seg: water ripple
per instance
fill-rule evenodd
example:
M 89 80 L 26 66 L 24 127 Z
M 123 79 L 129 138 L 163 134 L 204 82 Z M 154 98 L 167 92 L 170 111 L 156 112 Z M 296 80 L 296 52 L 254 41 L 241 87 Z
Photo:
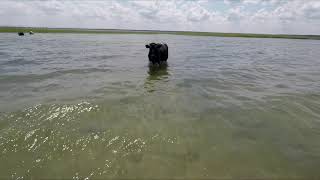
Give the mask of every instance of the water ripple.
M 0 163 L 1 178 L 55 179 L 128 179 L 132 178 L 145 179 L 157 178 L 161 179 L 250 178 L 282 178 L 299 177 L 306 179 L 319 176 L 320 100 L 320 61 L 319 41 L 302 40 L 206 37 L 162 35 L 149 35 L 39 34 L 22 38 L 14 34 L 0 34 Z M 165 66 L 148 66 L 146 43 L 160 40 L 169 44 L 169 59 Z

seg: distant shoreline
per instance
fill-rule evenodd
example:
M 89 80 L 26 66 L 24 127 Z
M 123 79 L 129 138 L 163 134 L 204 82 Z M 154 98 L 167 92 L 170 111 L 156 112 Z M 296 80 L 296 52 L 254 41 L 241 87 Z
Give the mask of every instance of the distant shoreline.
M 32 31 L 35 33 L 72 33 L 95 34 L 165 34 L 176 35 L 199 36 L 205 36 L 228 37 L 236 37 L 259 38 L 273 38 L 296 39 L 305 39 L 320 40 L 320 35 L 299 35 L 277 34 L 262 34 L 240 33 L 230 33 L 210 32 L 206 32 L 184 31 L 168 31 L 146 30 L 136 30 L 114 29 L 92 29 L 70 28 L 53 28 L 31 27 L 0 27 L 0 33 L 8 33 L 27 32 Z

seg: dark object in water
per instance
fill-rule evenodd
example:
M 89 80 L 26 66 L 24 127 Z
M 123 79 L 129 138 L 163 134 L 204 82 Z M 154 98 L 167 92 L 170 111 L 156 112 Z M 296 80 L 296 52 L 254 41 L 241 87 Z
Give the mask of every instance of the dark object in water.
M 20 36 L 24 36 L 24 32 L 18 32 L 19 37 Z
M 147 48 L 149 48 L 149 53 L 148 55 L 149 61 L 153 63 L 153 64 L 158 63 L 160 65 L 161 62 L 166 62 L 168 58 L 168 48 L 167 44 L 157 43 L 151 43 L 144 46 Z
M 30 31 L 29 34 L 32 35 L 35 33 L 32 31 Z

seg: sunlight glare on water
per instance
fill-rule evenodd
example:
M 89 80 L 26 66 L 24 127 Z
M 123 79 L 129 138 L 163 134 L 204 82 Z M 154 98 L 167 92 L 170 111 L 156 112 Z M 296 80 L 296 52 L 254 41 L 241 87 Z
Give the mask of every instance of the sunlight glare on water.
M 207 37 L 163 35 L 133 35 L 37 34 L 33 36 L 18 37 L 14 34 L 0 34 L 0 178 L 68 178 L 80 179 L 89 178 L 264 178 L 319 178 L 320 153 L 320 41 L 305 40 Z M 169 57 L 167 66 L 153 67 L 148 66 L 147 51 L 144 45 L 152 41 L 165 42 L 169 45 Z

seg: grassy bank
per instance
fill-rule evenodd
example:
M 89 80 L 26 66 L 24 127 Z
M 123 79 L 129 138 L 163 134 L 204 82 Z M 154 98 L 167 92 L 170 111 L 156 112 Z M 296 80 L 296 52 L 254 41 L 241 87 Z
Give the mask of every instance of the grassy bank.
M 100 34 L 168 34 L 179 35 L 202 36 L 207 36 L 230 37 L 236 37 L 259 38 L 275 38 L 298 39 L 309 39 L 320 40 L 320 35 L 297 35 L 275 34 L 256 34 L 234 33 L 225 33 L 207 32 L 203 32 L 181 31 L 160 31 L 138 30 L 128 30 L 106 29 L 86 29 L 64 28 L 40 28 L 18 27 L 0 27 L 0 33 L 8 33 L 27 32 L 32 31 L 36 33 L 69 33 Z

